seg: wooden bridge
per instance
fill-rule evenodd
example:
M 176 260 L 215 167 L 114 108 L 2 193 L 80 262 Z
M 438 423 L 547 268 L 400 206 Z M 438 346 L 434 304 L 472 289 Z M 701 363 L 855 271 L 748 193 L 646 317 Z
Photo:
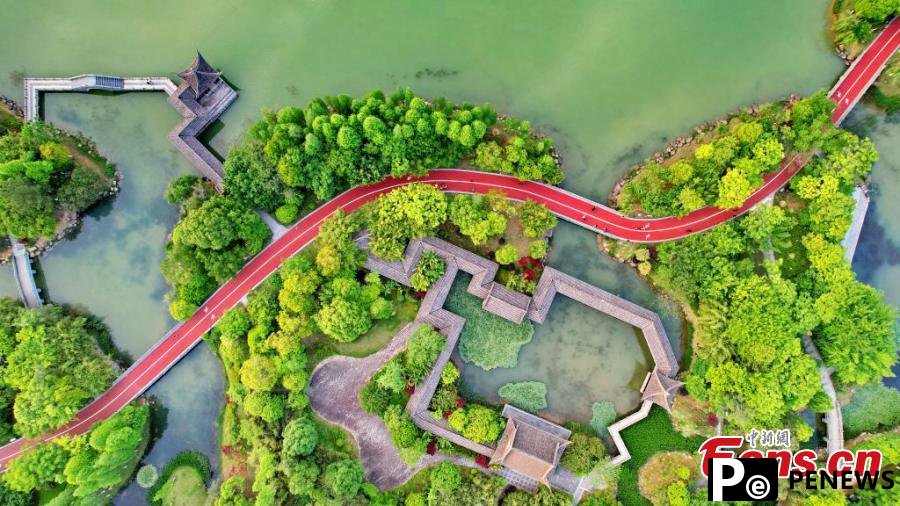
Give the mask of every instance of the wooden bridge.
M 237 92 L 221 78 L 221 73 L 215 70 L 198 52 L 192 64 L 184 71 L 178 74 L 184 81 L 177 87 L 171 79 L 164 77 L 123 77 L 92 74 L 84 74 L 67 78 L 24 78 L 24 117 L 28 122 L 42 117 L 40 103 L 43 92 L 86 92 L 97 90 L 118 92 L 147 91 L 161 91 L 167 94 L 169 102 L 184 118 L 168 135 L 170 142 L 207 178 L 221 191 L 223 174 L 222 163 L 198 138 L 207 127 L 219 118 L 237 97 Z
M 31 260 L 25 247 L 14 237 L 10 236 L 9 239 L 11 243 L 13 252 L 12 261 L 12 266 L 14 273 L 20 298 L 26 307 L 30 309 L 41 307 L 43 303 L 40 293 L 40 289 L 37 287 L 34 276 L 35 272 L 32 267 Z
M 26 121 L 41 119 L 40 106 L 41 94 L 47 92 L 86 92 L 94 90 L 117 91 L 123 92 L 134 91 L 162 91 L 171 96 L 178 87 L 169 79 L 162 77 L 131 77 L 127 78 L 92 74 L 83 74 L 68 78 L 24 78 L 24 112 Z

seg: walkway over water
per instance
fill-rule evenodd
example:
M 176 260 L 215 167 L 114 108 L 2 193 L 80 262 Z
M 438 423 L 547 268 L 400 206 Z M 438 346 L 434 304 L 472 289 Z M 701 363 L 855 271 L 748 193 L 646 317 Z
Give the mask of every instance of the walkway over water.
M 43 92 L 84 92 L 99 90 L 119 92 L 142 91 L 162 91 L 168 95 L 168 101 L 184 118 L 168 135 L 169 140 L 189 161 L 196 168 L 221 191 L 223 174 L 222 163 L 198 138 L 207 127 L 220 117 L 237 97 L 237 92 L 222 79 L 220 73 L 215 71 L 198 52 L 193 62 L 185 71 L 178 75 L 184 80 L 177 87 L 172 80 L 164 77 L 123 77 L 87 74 L 66 78 L 24 78 L 24 112 L 26 122 L 41 118 L 40 98 Z
M 12 265 L 20 298 L 26 307 L 30 309 L 41 307 L 43 303 L 40 293 L 40 289 L 37 287 L 34 276 L 35 271 L 32 267 L 31 260 L 25 247 L 20 243 L 14 237 L 10 236 L 13 254 L 12 261 Z
M 140 395 L 196 345 L 226 311 L 234 306 L 279 267 L 282 261 L 302 250 L 314 240 L 323 221 L 339 209 L 348 213 L 390 190 L 419 181 L 435 184 L 446 191 L 461 193 L 484 193 L 493 189 L 500 190 L 515 199 L 529 198 L 545 204 L 560 217 L 593 231 L 616 238 L 640 242 L 658 242 L 680 238 L 706 230 L 742 214 L 786 184 L 803 166 L 804 160 L 795 157 L 785 162 L 779 171 L 766 177 L 763 187 L 756 191 L 741 208 L 735 210 L 703 209 L 681 218 L 634 218 L 621 215 L 616 211 L 562 189 L 530 181 L 519 181 L 512 177 L 501 174 L 451 169 L 438 169 L 421 178 L 387 179 L 377 183 L 348 190 L 303 217 L 283 235 L 277 238 L 204 302 L 193 317 L 177 325 L 115 382 L 111 388 L 82 409 L 69 424 L 42 438 L 49 439 L 65 434 L 76 435 L 86 433 L 93 424 L 110 417 Z M 887 50 L 892 55 L 900 45 L 900 37 L 879 38 L 886 51 L 865 51 L 847 74 L 858 73 L 873 66 L 882 68 L 877 62 Z M 0 466 L 4 466 L 34 442 L 20 439 L 0 447 Z M 854 104 L 867 88 L 858 86 L 835 86 L 842 90 L 842 96 Z M 885 30 L 898 30 L 896 19 Z M 850 95 L 843 94 L 845 87 Z
M 840 124 L 852 108 L 856 105 L 884 68 L 889 60 L 900 47 L 900 17 L 896 17 L 887 26 L 856 59 L 829 92 L 829 96 L 838 105 L 832 116 L 832 121 L 836 124 Z

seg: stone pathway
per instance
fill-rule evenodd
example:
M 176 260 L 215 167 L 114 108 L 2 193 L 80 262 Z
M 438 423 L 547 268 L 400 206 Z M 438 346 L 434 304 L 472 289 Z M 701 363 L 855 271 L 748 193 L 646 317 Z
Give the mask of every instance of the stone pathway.
M 421 469 L 448 460 L 458 465 L 472 467 L 475 463 L 469 459 L 438 454 L 433 456 L 425 455 L 412 469 L 402 460 L 391 440 L 390 434 L 380 418 L 363 411 L 358 401 L 358 394 L 374 373 L 393 357 L 404 349 L 410 336 L 421 323 L 413 322 L 402 329 L 385 348 L 365 358 L 355 358 L 344 356 L 334 356 L 323 361 L 313 371 L 307 391 L 312 407 L 322 418 L 347 430 L 356 441 L 367 480 L 383 490 L 394 488 L 403 484 Z

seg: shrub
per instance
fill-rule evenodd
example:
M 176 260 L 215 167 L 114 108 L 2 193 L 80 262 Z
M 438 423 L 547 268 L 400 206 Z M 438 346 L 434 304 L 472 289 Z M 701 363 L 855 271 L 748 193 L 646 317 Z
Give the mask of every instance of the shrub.
M 277 208 L 274 215 L 276 219 L 282 224 L 286 225 L 292 223 L 297 219 L 299 212 L 298 206 L 291 204 L 284 204 Z
M 529 256 L 536 259 L 542 259 L 546 256 L 548 247 L 547 246 L 547 241 L 542 239 L 540 240 L 532 241 L 529 245 Z
M 586 474 L 591 471 L 596 464 L 598 464 L 605 453 L 605 449 L 602 442 L 599 437 L 586 434 L 579 432 L 574 432 L 570 438 L 571 444 L 565 449 L 560 461 L 562 465 L 577 475 L 581 476 Z
M 462 476 L 459 467 L 448 462 L 442 462 L 432 468 L 430 475 L 430 486 L 440 492 L 448 493 L 458 489 L 462 481 Z
M 608 426 L 614 422 L 617 416 L 613 402 L 605 401 L 602 402 L 597 402 L 592 405 L 592 414 L 591 425 L 597 432 L 600 436 L 605 436 L 608 432 Z
M 457 406 L 458 392 L 454 386 L 450 385 L 441 385 L 436 391 L 431 400 L 431 409 L 440 415 L 443 415 L 446 411 L 451 411 Z
M 452 412 L 448 419 L 448 424 L 451 429 L 458 433 L 462 433 L 464 431 L 468 421 L 468 419 L 465 408 L 458 408 Z
M 506 265 L 514 263 L 518 258 L 518 254 L 517 249 L 512 245 L 508 244 L 499 248 L 495 253 L 495 259 L 498 263 L 502 265 Z
M 885 386 L 880 383 L 877 383 L 858 388 L 849 402 L 842 406 L 842 410 L 844 427 L 848 437 L 854 437 L 864 432 L 874 432 L 884 428 L 890 428 L 900 424 L 900 391 Z
M 410 338 L 404 357 L 405 371 L 410 382 L 417 384 L 425 378 L 432 368 L 435 361 L 442 350 L 446 340 L 445 336 L 429 325 L 423 325 L 418 328 Z
M 384 422 L 390 433 L 393 444 L 399 449 L 409 448 L 415 446 L 419 439 L 420 432 L 413 422 L 408 412 L 401 406 L 393 404 L 387 407 L 383 415 Z
M 444 274 L 446 266 L 444 260 L 439 257 L 433 252 L 427 251 L 422 254 L 418 264 L 410 279 L 413 288 L 417 291 L 423 292 L 428 290 L 434 282 Z
M 368 413 L 380 416 L 385 410 L 389 404 L 391 397 L 389 393 L 374 382 L 368 382 L 361 390 L 359 396 L 359 402 L 364 411 Z
M 674 492 L 678 492 L 677 484 L 687 485 L 693 483 L 699 476 L 698 466 L 691 455 L 683 452 L 661 452 L 650 458 L 640 469 L 638 483 L 641 494 L 648 499 L 655 505 L 669 504 L 669 490 L 671 485 L 676 484 L 676 488 Z
M 453 363 L 448 361 L 448 362 L 444 367 L 441 372 L 441 384 L 446 386 L 455 385 L 460 376 L 460 373 L 458 369 Z
M 508 383 L 500 387 L 497 394 L 503 399 L 515 406 L 533 413 L 547 408 L 547 385 L 541 382 L 527 381 L 526 382 Z
M 528 200 L 519 206 L 519 217 L 524 232 L 527 237 L 536 238 L 541 236 L 548 230 L 556 226 L 557 221 L 557 217 L 544 206 L 533 201 Z
M 153 486 L 157 482 L 159 475 L 155 466 L 147 464 L 141 467 L 136 474 L 136 483 L 142 488 L 147 489 Z
M 397 358 L 389 361 L 377 374 L 375 378 L 377 385 L 384 389 L 396 393 L 402 392 L 407 387 L 407 382 L 404 369 Z

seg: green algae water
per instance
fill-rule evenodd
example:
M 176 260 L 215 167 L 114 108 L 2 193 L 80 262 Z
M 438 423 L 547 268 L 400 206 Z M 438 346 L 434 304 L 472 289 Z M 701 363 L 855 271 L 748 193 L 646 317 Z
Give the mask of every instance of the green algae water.
M 264 108 L 303 103 L 318 95 L 340 93 L 360 94 L 376 87 L 412 86 L 420 94 L 491 103 L 499 110 L 527 120 L 556 139 L 564 159 L 568 189 L 602 201 L 628 167 L 697 124 L 743 105 L 828 87 L 844 68 L 825 38 L 827 2 L 815 0 L 722 2 L 717 0 L 682 2 L 651 0 L 636 2 L 581 0 L 564 3 L 391 1 L 278 1 L 261 4 L 197 0 L 193 2 L 65 2 L 1 0 L 5 33 L 0 48 L 0 93 L 20 100 L 22 76 L 66 76 L 89 72 L 116 75 L 159 75 L 171 77 L 186 66 L 197 48 L 239 89 L 240 98 L 218 123 L 211 147 L 223 154 Z M 167 233 L 178 216 L 161 198 L 167 179 L 192 169 L 164 138 L 179 119 L 160 93 L 119 95 L 48 95 L 44 108 L 47 118 L 65 128 L 88 133 L 121 169 L 123 190 L 113 202 L 99 206 L 87 217 L 78 234 L 42 259 L 49 296 L 55 301 L 82 304 L 109 322 L 119 347 L 137 357 L 171 325 L 163 299 L 166 288 L 158 269 Z M 220 373 L 212 355 L 203 352 L 175 369 L 157 388 L 192 390 L 192 403 L 175 402 L 163 394 L 170 421 L 151 458 L 159 464 L 179 450 L 196 447 L 213 456 L 215 440 L 193 440 L 190 420 L 211 428 L 222 400 Z M 551 262 L 563 270 L 665 314 L 665 306 L 634 273 L 598 253 L 593 235 L 566 224 L 556 231 Z M 606 324 L 591 339 L 634 339 L 630 328 Z M 571 330 L 592 327 L 579 310 L 564 319 Z M 569 346 L 548 324 L 540 332 L 541 341 Z M 645 359 L 640 349 L 626 353 L 635 369 Z M 677 320 L 666 316 L 670 338 L 678 340 Z M 14 283 L 0 282 L 2 293 L 15 294 Z M 598 368 L 591 381 L 604 382 L 604 372 Z M 140 491 L 131 490 L 128 502 L 139 501 Z

